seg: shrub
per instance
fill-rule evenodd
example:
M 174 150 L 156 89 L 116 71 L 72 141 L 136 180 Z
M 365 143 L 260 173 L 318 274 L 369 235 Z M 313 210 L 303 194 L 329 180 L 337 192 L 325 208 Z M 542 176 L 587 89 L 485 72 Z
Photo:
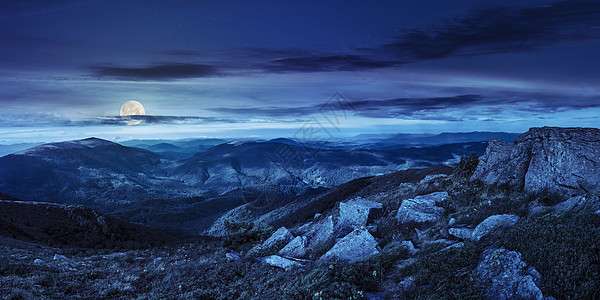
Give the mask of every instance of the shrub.
M 568 214 L 561 216 L 546 215 L 531 217 L 523 220 L 507 231 L 503 240 L 506 248 L 520 252 L 526 261 L 535 267 L 542 274 L 542 290 L 545 295 L 550 295 L 558 298 L 573 299 L 591 299 L 600 295 L 600 216 L 596 214 Z
M 553 206 L 560 203 L 565 200 L 566 200 L 564 196 L 561 194 L 557 192 L 546 189 L 541 191 L 528 194 L 528 198 L 529 202 L 537 201 L 541 204 L 545 206 Z
M 454 170 L 452 175 L 455 180 L 461 182 L 466 182 L 470 180 L 476 169 L 479 163 L 479 156 L 475 153 L 471 153 L 469 156 L 463 155 L 461 159 Z
M 474 244 L 466 241 L 463 247 L 446 250 L 442 253 L 438 252 L 444 245 L 434 245 L 424 251 L 415 263 L 400 271 L 400 276 L 414 276 L 416 288 L 411 291 L 408 291 L 407 298 L 412 299 L 455 299 L 482 298 L 484 292 L 484 288 L 477 278 L 472 272 L 478 264 L 479 258 L 482 250 Z
M 223 239 L 223 244 L 226 248 L 230 246 L 235 247 L 249 243 L 260 241 L 267 239 L 273 232 L 273 228 L 271 226 L 261 225 L 256 226 L 254 223 L 242 222 L 235 222 L 225 221 L 225 226 L 230 230 L 230 234 Z

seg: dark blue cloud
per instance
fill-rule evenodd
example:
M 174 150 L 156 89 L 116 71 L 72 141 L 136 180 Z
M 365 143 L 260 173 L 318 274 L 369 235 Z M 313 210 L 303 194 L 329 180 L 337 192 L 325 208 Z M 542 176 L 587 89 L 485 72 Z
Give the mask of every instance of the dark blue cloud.
M 350 101 L 344 106 L 338 106 L 338 110 L 352 111 L 357 115 L 374 118 L 416 118 L 424 120 L 434 120 L 459 121 L 468 119 L 475 116 L 451 117 L 437 112 L 446 111 L 454 109 L 463 110 L 475 108 L 479 111 L 480 115 L 491 116 L 502 113 L 509 107 L 518 107 L 520 111 L 533 114 L 540 114 L 583 109 L 594 107 L 600 107 L 600 98 L 592 97 L 566 101 L 564 96 L 539 93 L 540 94 L 522 94 L 489 96 L 470 94 L 442 97 L 424 97 L 380 99 L 370 99 Z M 300 117 L 323 112 L 323 105 L 313 105 L 315 106 L 291 107 L 274 107 L 270 108 L 258 107 L 236 108 L 215 108 L 211 110 L 223 113 L 246 115 L 258 115 L 270 117 Z
M 125 125 L 129 121 L 135 121 L 142 120 L 144 123 L 155 124 L 188 123 L 215 122 L 233 123 L 237 123 L 238 121 L 234 119 L 229 119 L 209 117 L 187 116 L 168 116 L 146 115 L 141 115 L 135 116 L 116 116 L 100 118 L 94 120 L 84 121 L 90 123 L 90 125 Z
M 116 79 L 133 80 L 165 80 L 186 78 L 205 77 L 217 76 L 220 73 L 217 67 L 210 65 L 190 63 L 165 63 L 142 67 L 127 67 L 115 65 L 96 65 L 88 66 L 87 68 L 92 71 L 95 76 L 112 78 Z
M 339 55 L 324 55 L 302 56 L 279 58 L 273 60 L 263 65 L 264 70 L 272 72 L 312 72 L 335 71 L 354 71 L 385 68 L 395 66 L 402 63 L 398 61 L 386 60 L 380 60 L 376 58 L 361 55 L 341 54 Z
M 518 8 L 506 6 L 475 10 L 468 14 L 440 24 L 400 31 L 394 41 L 372 50 L 379 53 L 388 53 L 402 59 L 415 61 L 442 58 L 456 56 L 473 56 L 489 54 L 522 52 L 537 50 L 543 47 L 564 42 L 591 39 L 597 39 L 600 35 L 600 1 L 572 1 L 568 0 L 546 5 L 541 5 L 532 7 Z

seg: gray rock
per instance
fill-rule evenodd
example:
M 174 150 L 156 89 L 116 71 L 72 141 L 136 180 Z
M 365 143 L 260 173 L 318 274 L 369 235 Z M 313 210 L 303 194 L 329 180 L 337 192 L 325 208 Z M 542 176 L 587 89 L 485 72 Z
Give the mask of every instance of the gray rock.
M 553 207 L 554 212 L 558 213 L 573 212 L 593 212 L 600 209 L 600 201 L 598 197 L 594 195 L 586 195 L 584 196 L 578 196 L 572 197 L 558 204 Z
M 329 215 L 329 217 L 322 219 L 315 223 L 310 223 L 298 229 L 308 240 L 308 247 L 315 247 L 319 245 L 327 242 L 333 239 L 334 227 L 333 217 Z
M 269 265 L 276 267 L 281 268 L 287 271 L 293 268 L 302 266 L 302 264 L 296 261 L 276 255 L 270 255 L 272 256 L 263 257 L 256 260 L 258 260 Z
M 497 249 L 489 249 L 484 252 L 474 272 L 487 286 L 486 291 L 486 297 L 493 299 L 544 299 L 543 295 L 539 287 L 535 284 L 534 279 L 528 272 L 527 264 L 522 259 L 520 253 L 502 248 Z
M 353 231 L 339 241 L 326 253 L 320 259 L 329 260 L 334 258 L 338 258 L 343 261 L 352 262 L 365 260 L 374 255 L 379 253 L 379 249 L 378 244 L 373 236 L 364 228 L 360 228 Z
M 512 226 L 517 223 L 520 219 L 518 216 L 507 214 L 503 215 L 496 215 L 488 217 L 475 228 L 472 233 L 470 239 L 474 241 L 479 241 L 483 237 L 488 234 L 493 230 L 497 228 L 504 227 L 508 227 Z
M 240 259 L 240 254 L 234 251 L 230 251 L 232 252 L 226 253 L 226 259 L 229 261 L 234 261 Z
M 532 128 L 527 132 L 515 139 L 514 143 L 509 143 L 494 139 L 490 140 L 486 153 L 480 158 L 480 162 L 471 180 L 480 180 L 488 184 L 507 184 L 512 187 L 523 188 L 528 192 L 548 190 L 573 195 L 579 195 L 592 190 L 600 184 L 600 155 L 600 130 L 593 128 L 571 128 L 544 127 L 540 128 Z
M 300 258 L 305 256 L 307 248 L 307 238 L 303 236 L 297 236 L 296 238 L 291 241 L 282 249 L 279 252 L 280 255 L 285 256 L 297 258 Z
M 441 219 L 445 210 L 441 207 L 435 205 L 443 200 L 449 195 L 445 192 L 439 192 L 421 196 L 418 196 L 413 199 L 408 199 L 403 201 L 399 209 L 398 208 L 397 218 L 400 223 L 415 223 L 419 224 L 436 222 Z
M 472 233 L 474 230 L 473 228 L 465 227 L 454 227 L 448 229 L 448 233 L 452 236 L 456 237 L 460 239 L 465 240 L 470 238 Z
M 38 258 L 39 259 L 35 259 L 33 263 L 37 265 L 38 264 L 43 264 L 44 262 L 43 260 Z
M 267 248 L 272 246 L 277 243 L 282 242 L 287 243 L 294 239 L 294 237 L 287 228 L 283 227 L 281 227 L 270 236 L 262 245 L 263 248 Z
M 59 254 L 55 254 L 53 258 L 53 260 L 65 260 L 68 259 L 64 256 Z
M 372 215 L 383 208 L 383 205 L 380 203 L 367 200 L 359 196 L 358 198 L 350 200 L 349 201 L 340 203 L 339 207 L 339 211 L 340 215 L 338 221 L 338 225 L 344 227 L 349 227 L 353 229 L 363 226 L 366 226 L 370 215 Z
M 288 243 L 294 239 L 294 237 L 287 228 L 281 227 L 276 231 L 266 240 L 261 244 L 254 247 L 248 251 L 248 255 L 255 255 L 259 253 L 264 250 L 273 250 L 273 252 L 277 251 L 284 245 Z M 274 249 L 270 249 L 278 245 L 281 245 Z

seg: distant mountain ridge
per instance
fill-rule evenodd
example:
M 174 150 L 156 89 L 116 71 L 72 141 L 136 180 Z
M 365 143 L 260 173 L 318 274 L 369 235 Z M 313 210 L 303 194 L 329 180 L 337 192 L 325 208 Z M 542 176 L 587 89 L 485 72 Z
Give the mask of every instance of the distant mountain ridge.
M 290 140 L 262 141 L 236 141 L 223 143 L 198 152 L 185 159 L 170 159 L 148 150 L 135 147 L 129 147 L 97 138 L 45 144 L 5 156 L 0 159 L 0 192 L 25 200 L 43 201 L 84 205 L 108 213 L 117 212 L 134 204 L 157 199 L 193 199 L 198 196 L 215 214 L 219 213 L 217 201 L 228 201 L 223 210 L 248 202 L 245 190 L 257 191 L 270 190 L 277 194 L 298 195 L 310 190 L 333 187 L 357 178 L 390 173 L 404 169 L 456 164 L 461 156 L 474 152 L 482 154 L 488 142 L 458 143 L 427 147 L 413 147 L 378 150 L 317 149 L 300 144 L 291 145 Z M 180 146 L 163 143 L 148 146 L 161 150 L 175 149 Z M 193 146 L 200 142 L 190 141 Z

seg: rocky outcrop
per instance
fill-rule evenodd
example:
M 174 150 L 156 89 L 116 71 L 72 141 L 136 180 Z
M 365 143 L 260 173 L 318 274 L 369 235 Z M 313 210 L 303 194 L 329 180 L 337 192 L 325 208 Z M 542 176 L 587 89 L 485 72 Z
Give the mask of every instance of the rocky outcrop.
M 498 215 L 491 216 L 487 218 L 475 227 L 476 228 L 472 231 L 470 239 L 474 241 L 478 241 L 482 238 L 488 234 L 493 230 L 497 228 L 504 227 L 508 227 L 512 226 L 517 223 L 521 219 L 517 216 L 508 214 Z
M 374 215 L 383 208 L 383 204 L 376 202 L 367 200 L 363 198 L 359 197 L 358 198 L 350 200 L 349 201 L 340 203 L 339 207 L 339 211 L 340 215 L 338 221 L 338 226 L 346 228 L 350 228 L 354 229 L 362 226 L 366 226 L 370 216 Z
M 475 274 L 487 285 L 486 292 L 487 299 L 545 299 L 538 285 L 540 277 L 539 272 L 532 267 L 528 267 L 526 263 L 523 261 L 520 253 L 502 248 L 497 249 L 489 249 L 484 252 L 478 265 L 475 270 Z
M 447 192 L 439 192 L 421 196 L 418 196 L 413 199 L 408 199 L 403 201 L 399 209 L 398 208 L 397 218 L 400 223 L 417 223 L 415 224 L 432 223 L 441 219 L 445 211 L 443 207 L 435 206 L 449 196 Z
M 326 253 L 320 259 L 327 260 L 337 258 L 343 261 L 352 262 L 365 260 L 374 255 L 379 253 L 379 249 L 378 244 L 374 237 L 363 227 L 363 228 L 356 229 L 340 240 Z
M 526 191 L 531 192 L 547 190 L 572 195 L 582 194 L 596 189 L 600 184 L 600 155 L 600 130 L 592 128 L 571 128 L 544 127 L 540 128 L 532 128 L 527 132 L 519 136 L 513 143 L 509 143 L 494 139 L 490 140 L 488 147 L 471 179 L 480 181 L 489 184 L 507 185 L 513 187 L 522 188 Z

